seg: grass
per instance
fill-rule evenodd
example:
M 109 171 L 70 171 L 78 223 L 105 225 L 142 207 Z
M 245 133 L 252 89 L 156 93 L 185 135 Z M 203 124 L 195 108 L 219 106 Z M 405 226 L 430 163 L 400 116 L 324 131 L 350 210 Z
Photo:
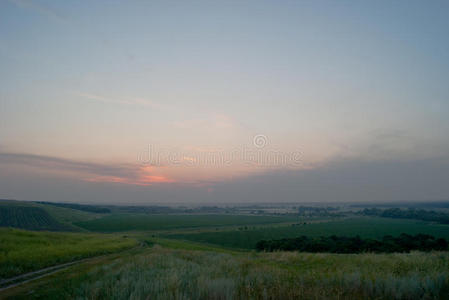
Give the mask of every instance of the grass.
M 127 255 L 92 265 L 76 266 L 59 274 L 28 287 L 7 292 L 7 296 L 16 299 L 201 299 L 390 299 L 447 299 L 449 294 L 449 253 L 374 254 L 309 254 L 289 252 L 267 253 L 220 253 L 208 251 L 196 251 L 181 249 L 170 249 L 156 245 L 150 249 L 144 249 L 133 255 Z
M 426 233 L 439 237 L 449 238 L 449 226 L 412 220 L 362 217 L 319 222 L 296 226 L 285 225 L 289 222 L 299 222 L 298 218 L 288 217 L 234 215 L 173 215 L 113 214 L 100 218 L 93 214 L 72 214 L 71 209 L 55 207 L 64 211 L 59 220 L 90 230 L 103 232 L 132 231 L 126 235 L 120 234 L 37 232 L 14 229 L 0 229 L 0 279 L 83 258 L 97 256 L 92 259 L 24 285 L 1 292 L 0 298 L 23 299 L 330 299 L 449 299 L 449 252 L 441 252 L 398 254 L 336 254 L 284 252 L 266 253 L 246 250 L 253 248 L 256 242 L 262 239 L 277 239 L 287 237 L 332 235 L 359 236 L 374 238 L 388 234 L 392 235 Z M 185 228 L 190 228 L 198 233 L 186 233 Z M 133 247 L 140 242 L 148 247 Z M 239 230 L 229 230 L 229 227 L 240 227 Z
M 70 226 L 75 229 L 80 230 L 81 228 L 73 225 L 75 224 L 73 223 L 86 221 L 98 218 L 104 216 L 104 214 L 100 214 L 82 211 L 69 208 L 55 206 L 42 204 L 36 204 L 44 209 L 55 219 L 59 222 L 67 226 Z
M 138 242 L 134 239 L 115 235 L 69 233 L 43 232 L 36 232 L 14 229 L 10 229 L 0 228 L 0 279 L 8 278 L 17 275 L 57 264 L 106 253 L 109 253 L 135 246 Z
M 88 221 L 75 223 L 76 225 L 91 231 L 100 232 L 144 231 L 155 230 L 164 230 L 186 228 L 214 227 L 229 226 L 244 226 L 258 224 L 268 224 L 297 221 L 298 217 L 258 216 L 236 215 L 196 215 L 192 214 L 178 215 L 159 215 L 137 214 L 116 214 Z
M 86 221 L 97 218 L 100 214 L 91 213 L 68 208 L 60 207 L 32 202 L 7 200 L 0 200 L 0 227 L 9 227 L 20 228 L 30 230 L 70 231 L 86 231 L 83 229 L 72 224 L 75 222 Z
M 44 209 L 37 207 L 15 206 L 0 206 L 0 227 L 12 227 L 33 230 L 42 230 L 65 231 L 69 231 L 72 229 L 60 223 L 47 213 Z
M 145 239 L 153 245 L 157 244 L 166 248 L 175 249 L 191 250 L 200 251 L 207 251 L 212 252 L 232 254 L 240 253 L 243 251 L 216 246 L 200 243 L 190 241 L 176 240 L 172 239 L 156 238 Z
M 377 218 L 362 217 L 360 218 L 342 219 L 337 221 L 321 222 L 298 226 L 282 226 L 245 230 L 236 230 L 213 232 L 189 233 L 183 233 L 164 235 L 162 237 L 186 240 L 216 245 L 231 248 L 250 249 L 254 249 L 257 242 L 261 240 L 265 240 L 297 237 L 302 235 L 311 236 L 328 236 L 332 235 L 347 236 L 352 236 L 359 235 L 365 238 L 380 238 L 386 235 L 391 235 L 396 236 L 402 233 L 414 234 L 423 233 L 429 234 L 438 237 L 449 238 L 449 225 L 435 224 L 430 224 L 422 221 L 399 219 Z

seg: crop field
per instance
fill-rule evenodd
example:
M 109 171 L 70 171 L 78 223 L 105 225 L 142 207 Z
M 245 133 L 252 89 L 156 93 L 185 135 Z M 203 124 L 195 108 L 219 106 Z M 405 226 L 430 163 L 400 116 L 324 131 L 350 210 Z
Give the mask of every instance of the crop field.
M 24 299 L 42 298 L 61 299 L 250 299 L 441 299 L 447 299 L 449 288 L 449 254 L 445 252 L 397 254 L 313 254 L 288 252 L 268 253 L 256 253 L 252 252 L 232 253 L 199 250 L 173 249 L 159 244 L 155 239 L 156 246 L 142 249 L 132 255 L 124 255 L 118 258 L 101 260 L 96 265 L 86 264 L 75 266 L 56 275 L 33 283 L 26 287 L 9 290 L 4 294 L 5 298 Z
M 438 237 L 449 238 L 449 225 L 427 223 L 422 221 L 402 219 L 374 218 L 362 217 L 358 218 L 344 219 L 336 221 L 322 222 L 296 226 L 285 226 L 269 227 L 257 229 L 194 233 L 184 233 L 165 235 L 168 238 L 188 240 L 202 243 L 213 244 L 231 248 L 254 249 L 257 242 L 261 240 L 265 240 L 285 238 L 294 238 L 302 235 L 309 236 L 328 236 L 332 235 L 349 236 L 353 236 L 357 235 L 367 238 L 380 238 L 386 235 L 391 235 L 396 236 L 402 233 L 415 234 L 423 233 L 432 235 Z
M 85 230 L 73 225 L 74 222 L 86 221 L 97 218 L 100 214 L 92 213 L 68 208 L 49 205 L 32 202 L 20 201 L 0 200 L 0 227 L 10 227 L 31 230 L 69 231 L 82 231 Z
M 270 216 L 225 215 L 202 215 L 198 214 L 172 215 L 159 215 L 137 214 L 116 214 L 101 218 L 83 222 L 75 222 L 76 225 L 91 231 L 100 232 L 144 231 L 147 230 L 163 230 L 185 228 L 215 227 L 228 226 L 242 226 L 280 223 L 287 222 L 293 222 L 298 221 L 298 217 Z
M 67 226 L 65 226 L 57 221 L 49 214 L 43 209 L 39 207 L 13 206 L 0 206 L 0 227 L 11 227 L 27 229 L 39 230 L 68 231 L 71 229 Z
M 106 253 L 110 253 L 135 246 L 138 242 L 134 239 L 115 235 L 90 234 L 72 233 L 42 232 L 23 231 L 25 230 L 0 228 L 0 279 L 4 278 L 8 278 L 16 275 L 61 263 Z
M 397 253 L 364 253 L 355 254 L 307 253 L 280 251 L 270 252 L 256 251 L 258 241 L 306 236 L 311 237 L 336 235 L 347 244 L 347 237 L 358 235 L 362 238 L 381 238 L 386 235 L 399 236 L 403 233 L 414 235 L 422 233 L 449 239 L 449 225 L 412 219 L 399 219 L 360 215 L 348 211 L 344 216 L 262 215 L 219 213 L 202 214 L 198 213 L 158 214 L 122 212 L 112 206 L 111 213 L 95 213 L 63 206 L 42 203 L 0 202 L 0 208 L 20 212 L 0 220 L 8 226 L 27 224 L 35 231 L 0 227 L 0 298 L 25 299 L 243 299 L 449 299 L 449 251 Z M 47 216 L 53 226 L 50 230 L 66 230 L 71 232 L 54 232 L 42 231 L 42 225 L 35 217 L 39 216 Z M 33 213 L 29 216 L 19 214 L 25 211 Z M 33 271 L 44 272 L 30 275 L 25 273 Z M 19 282 L 18 286 L 11 286 L 11 282 Z M 70 265 L 61 265 L 68 262 L 77 262 Z M 54 266 L 50 271 L 43 268 Z M 447 248 L 433 248 L 441 251 Z M 132 207 L 136 212 L 140 207 Z

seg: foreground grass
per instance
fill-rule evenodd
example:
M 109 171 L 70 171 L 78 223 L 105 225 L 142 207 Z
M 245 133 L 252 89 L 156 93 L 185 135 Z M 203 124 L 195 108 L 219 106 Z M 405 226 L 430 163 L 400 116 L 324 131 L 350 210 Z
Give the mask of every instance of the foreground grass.
M 309 236 L 329 236 L 333 235 L 344 236 L 354 236 L 359 235 L 363 238 L 381 238 L 385 235 L 390 235 L 397 236 L 402 233 L 413 234 L 411 235 L 422 233 L 432 235 L 436 237 L 449 238 L 449 225 L 435 224 L 430 224 L 426 222 L 414 220 L 363 217 L 359 218 L 351 218 L 334 221 L 315 223 L 298 226 L 284 226 L 272 227 L 244 230 L 234 230 L 214 232 L 188 233 L 183 233 L 162 235 L 167 238 L 182 239 L 202 243 L 212 244 L 230 248 L 249 249 L 254 249 L 258 241 L 286 238 L 295 238 L 302 235 Z
M 109 253 L 135 246 L 138 242 L 133 239 L 115 235 L 88 234 L 74 233 L 36 232 L 14 229 L 0 228 L 0 279 L 8 278 L 17 275 L 50 266 L 70 261 L 102 254 Z
M 150 249 L 143 249 L 132 255 L 123 255 L 107 261 L 102 261 L 95 266 L 77 266 L 41 283 L 15 293 L 11 290 L 7 296 L 16 298 L 85 299 L 330 299 L 446 299 L 449 294 L 449 252 L 397 254 L 314 254 L 287 252 L 269 253 L 229 253 L 165 248 L 157 245 Z

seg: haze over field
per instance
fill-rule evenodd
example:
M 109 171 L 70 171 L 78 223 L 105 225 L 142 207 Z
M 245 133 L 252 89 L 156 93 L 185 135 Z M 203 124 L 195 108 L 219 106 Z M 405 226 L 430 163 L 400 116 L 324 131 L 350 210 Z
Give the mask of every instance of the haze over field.
M 211 203 L 349 201 L 420 201 L 449 199 L 449 1 L 375 1 L 371 3 L 351 1 L 286 1 L 281 4 L 271 1 L 198 1 L 192 2 L 142 1 L 72 2 L 11 0 L 0 3 L 0 198 L 90 203 L 140 204 L 163 203 Z

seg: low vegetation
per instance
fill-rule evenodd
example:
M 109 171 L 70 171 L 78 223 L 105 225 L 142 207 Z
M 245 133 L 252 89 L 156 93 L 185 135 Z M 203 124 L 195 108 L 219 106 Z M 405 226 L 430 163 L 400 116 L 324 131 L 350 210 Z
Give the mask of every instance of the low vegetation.
M 290 222 L 299 220 L 295 217 L 264 216 L 230 215 L 208 214 L 209 215 L 198 214 L 166 215 L 129 214 L 128 214 L 116 214 L 84 222 L 79 222 L 74 224 L 91 231 L 100 232 L 142 231 L 149 230 L 162 230 L 184 228 L 214 227 L 227 226 L 249 225 L 254 224 L 270 224 L 275 223 Z
M 336 207 L 330 207 L 332 206 L 324 207 L 303 206 L 299 206 L 297 209 L 297 213 L 299 216 L 312 217 L 340 217 L 344 216 L 344 214 L 340 212 L 337 211 L 340 210 Z
M 26 299 L 276 299 L 449 299 L 449 254 L 447 242 L 449 238 L 449 225 L 434 221 L 361 214 L 357 216 L 352 211 L 344 212 L 338 207 L 265 207 L 261 206 L 218 208 L 214 207 L 182 208 L 128 206 L 124 207 L 105 206 L 111 213 L 93 211 L 89 208 L 20 201 L 0 201 L 0 207 L 18 209 L 7 221 L 8 226 L 28 223 L 34 230 L 46 223 L 34 218 L 44 215 L 60 226 L 85 232 L 64 232 L 30 231 L 0 227 L 0 281 L 28 272 L 73 261 L 82 261 L 60 270 L 38 279 L 1 291 L 0 298 Z M 31 213 L 30 217 L 21 217 L 17 211 Z M 20 282 L 24 277 L 7 282 Z M 81 259 L 91 257 L 87 262 Z M 2 287 L 10 284 L 4 281 Z
M 445 224 L 449 224 L 449 214 L 447 213 L 439 212 L 431 210 L 427 210 L 411 208 L 406 209 L 394 208 L 385 209 L 371 208 L 366 208 L 360 212 L 362 215 L 371 216 L 376 216 L 388 218 L 407 219 L 413 219 L 434 222 Z
M 0 200 L 0 227 L 8 227 L 32 230 L 63 231 L 87 231 L 79 227 L 77 227 L 72 223 L 76 222 L 86 221 L 97 218 L 102 214 L 93 213 L 61 206 L 27 201 Z
M 321 252 L 334 253 L 356 253 L 371 252 L 382 253 L 405 252 L 409 252 L 413 250 L 424 251 L 432 251 L 430 250 L 445 251 L 449 250 L 447 240 L 440 238 L 436 240 L 433 236 L 420 234 L 413 236 L 406 234 L 402 234 L 398 237 L 386 236 L 379 240 L 375 239 L 363 239 L 358 236 L 354 237 L 331 236 L 329 237 L 312 237 L 302 236 L 297 238 L 259 241 L 256 245 L 256 249 L 260 251 L 295 251 L 317 253 Z
M 50 205 L 73 209 L 78 210 L 95 213 L 111 213 L 110 209 L 100 206 L 92 205 L 88 205 L 72 203 L 66 203 L 46 202 L 35 202 L 37 203 L 46 205 Z
M 48 212 L 43 209 L 38 207 L 16 206 L 0 206 L 0 227 L 10 227 L 26 229 L 33 230 L 41 230 L 64 231 L 70 231 L 71 228 L 62 224 L 53 218 Z
M 38 232 L 0 228 L 0 279 L 8 278 L 16 275 L 54 265 L 106 253 L 109 253 L 135 246 L 137 244 L 136 240 L 122 236 L 114 235 L 87 234 L 75 233 Z
M 255 249 L 257 243 L 261 240 L 269 240 L 287 238 L 295 238 L 303 235 L 313 237 L 337 235 L 341 236 L 354 237 L 358 235 L 363 238 L 370 238 L 379 239 L 386 235 L 390 235 L 397 236 L 403 233 L 412 234 L 428 234 L 440 238 L 449 238 L 449 226 L 440 224 L 430 224 L 420 221 L 401 219 L 378 218 L 368 217 L 360 217 L 358 218 L 350 218 L 333 221 L 321 221 L 314 223 L 308 221 L 287 226 L 268 227 L 243 230 L 232 230 L 212 232 L 188 233 L 181 233 L 166 235 L 164 237 L 192 241 L 217 245 L 230 248 L 251 249 Z
M 27 294 L 23 290 L 25 298 L 80 299 L 330 299 L 445 299 L 449 293 L 449 257 L 447 253 L 374 254 L 307 254 L 291 252 L 230 254 L 206 251 L 174 250 L 156 246 L 138 255 L 128 256 L 88 269 L 74 269 L 76 276 L 67 273 L 52 280 L 52 286 L 33 287 L 33 294 Z

